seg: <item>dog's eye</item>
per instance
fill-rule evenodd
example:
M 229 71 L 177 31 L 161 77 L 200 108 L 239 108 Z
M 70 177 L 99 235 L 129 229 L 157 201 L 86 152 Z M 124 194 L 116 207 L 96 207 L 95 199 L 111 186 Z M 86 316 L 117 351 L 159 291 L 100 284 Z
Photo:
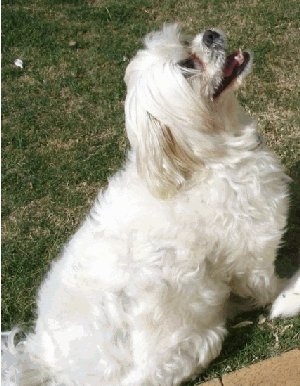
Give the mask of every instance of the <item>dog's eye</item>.
M 193 59 L 192 58 L 188 58 L 188 59 L 183 60 L 178 63 L 179 65 L 180 66 L 184 68 L 191 69 L 195 69 L 195 63 Z

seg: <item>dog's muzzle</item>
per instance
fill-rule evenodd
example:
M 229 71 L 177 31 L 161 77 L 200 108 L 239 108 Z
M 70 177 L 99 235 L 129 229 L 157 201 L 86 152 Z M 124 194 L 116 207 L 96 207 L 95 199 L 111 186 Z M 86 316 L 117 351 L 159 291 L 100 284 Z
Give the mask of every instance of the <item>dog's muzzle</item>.
M 241 76 L 247 69 L 251 67 L 251 57 L 250 53 L 246 51 L 238 50 L 226 56 L 225 55 L 225 36 L 216 30 L 208 29 L 202 34 L 201 41 L 197 41 L 209 51 L 217 54 L 212 57 L 217 57 L 219 52 L 223 54 L 221 56 L 225 59 L 221 69 L 223 76 L 220 82 L 213 92 L 213 98 L 216 99 L 230 86 L 235 83 L 235 80 Z M 178 63 L 183 69 L 192 70 L 191 72 L 187 71 L 185 73 L 186 77 L 197 74 L 197 71 L 204 72 L 206 71 L 206 67 L 205 60 L 202 60 L 201 53 L 193 51 L 189 57 Z

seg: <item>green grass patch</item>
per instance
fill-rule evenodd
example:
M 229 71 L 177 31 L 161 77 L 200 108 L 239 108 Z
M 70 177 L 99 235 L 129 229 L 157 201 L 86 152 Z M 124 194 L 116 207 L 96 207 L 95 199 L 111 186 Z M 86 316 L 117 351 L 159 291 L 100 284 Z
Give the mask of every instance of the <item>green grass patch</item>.
M 128 61 L 140 46 L 144 34 L 161 26 L 164 21 L 180 21 L 187 32 L 194 33 L 208 27 L 217 26 L 228 33 L 230 49 L 249 48 L 254 52 L 255 62 L 253 73 L 239 96 L 243 105 L 256 118 L 269 146 L 280 156 L 293 179 L 290 222 L 278 263 L 278 269 L 283 274 L 289 274 L 295 269 L 299 255 L 299 154 L 297 146 L 299 139 L 299 6 L 296 0 L 287 2 L 234 0 L 230 2 L 216 0 L 154 1 L 78 0 L 60 1 L 56 0 L 14 1 L 3 0 L 2 5 L 2 279 L 2 328 L 7 329 L 20 322 L 30 323 L 33 317 L 36 292 L 44 275 L 63 244 L 74 231 L 86 214 L 99 188 L 105 186 L 110 175 L 119 168 L 125 157 L 127 142 L 125 137 L 123 108 L 125 93 L 123 78 Z M 252 325 L 238 329 L 231 329 L 220 357 L 200 379 L 206 379 L 300 345 L 299 319 L 263 324 L 257 324 L 258 313 L 242 316 L 253 321 Z M 18 57 L 24 61 L 24 69 L 16 68 L 13 63 Z

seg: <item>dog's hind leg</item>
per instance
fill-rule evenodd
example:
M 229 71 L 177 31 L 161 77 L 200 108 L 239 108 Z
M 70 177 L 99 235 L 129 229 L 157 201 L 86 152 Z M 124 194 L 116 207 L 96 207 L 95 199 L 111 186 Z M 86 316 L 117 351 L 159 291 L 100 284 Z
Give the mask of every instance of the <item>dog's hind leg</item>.
M 195 328 L 182 327 L 176 331 L 163 332 L 161 336 L 153 331 L 139 331 L 133 339 L 133 349 L 134 365 L 127 377 L 120 385 L 125 386 L 139 385 L 148 386 L 172 386 L 179 385 L 184 381 L 189 379 L 199 374 L 215 358 L 219 355 L 226 332 L 224 325 L 219 325 L 205 330 L 200 327 L 200 332 Z

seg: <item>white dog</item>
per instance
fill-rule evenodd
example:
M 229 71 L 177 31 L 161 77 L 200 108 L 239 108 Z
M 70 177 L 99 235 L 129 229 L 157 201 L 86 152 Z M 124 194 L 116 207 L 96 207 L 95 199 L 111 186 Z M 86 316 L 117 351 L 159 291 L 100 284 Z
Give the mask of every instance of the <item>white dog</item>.
M 126 110 L 126 127 L 131 146 L 127 162 L 122 170 L 110 180 L 107 190 L 100 194 L 89 216 L 63 250 L 62 255 L 53 265 L 39 292 L 38 313 L 35 330 L 18 349 L 19 360 L 16 385 L 138 386 L 178 385 L 183 381 L 200 373 L 220 352 L 226 331 L 225 324 L 230 293 L 253 299 L 257 305 L 269 304 L 278 295 L 281 283 L 274 273 L 274 260 L 286 223 L 288 200 L 288 179 L 276 157 L 263 146 L 255 130 L 255 124 L 238 104 L 233 92 L 241 83 L 251 66 L 251 54 L 240 50 L 225 56 L 225 36 L 218 30 L 208 30 L 191 40 L 182 36 L 177 25 L 166 25 L 162 30 L 148 35 L 145 40 L 145 48 L 139 51 L 127 68 L 125 79 L 127 85 Z M 285 313 L 273 310 L 273 316 Z

